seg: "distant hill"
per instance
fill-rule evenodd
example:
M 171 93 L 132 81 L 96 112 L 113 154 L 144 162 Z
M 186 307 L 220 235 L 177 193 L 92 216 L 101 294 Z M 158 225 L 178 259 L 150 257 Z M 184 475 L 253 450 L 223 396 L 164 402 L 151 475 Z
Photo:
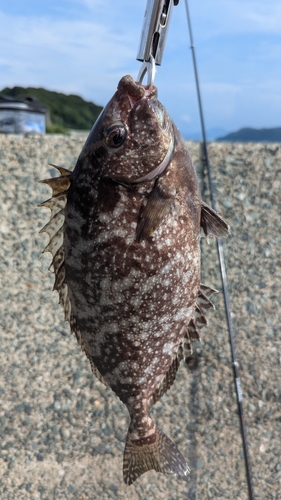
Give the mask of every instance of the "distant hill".
M 281 142 L 281 127 L 276 128 L 267 128 L 261 129 L 247 128 L 243 128 L 235 132 L 227 134 L 226 136 L 217 138 L 216 141 L 227 142 Z
M 102 109 L 102 107 L 90 102 L 85 101 L 84 99 L 76 95 L 67 95 L 60 93 L 47 90 L 43 88 L 37 88 L 27 87 L 29 88 L 17 87 L 11 88 L 5 87 L 0 93 L 0 95 L 6 95 L 18 98 L 30 96 L 34 97 L 39 101 L 47 105 L 49 110 L 49 115 L 48 120 L 52 126 L 58 126 L 68 129 L 89 130 L 93 125 L 95 121 Z

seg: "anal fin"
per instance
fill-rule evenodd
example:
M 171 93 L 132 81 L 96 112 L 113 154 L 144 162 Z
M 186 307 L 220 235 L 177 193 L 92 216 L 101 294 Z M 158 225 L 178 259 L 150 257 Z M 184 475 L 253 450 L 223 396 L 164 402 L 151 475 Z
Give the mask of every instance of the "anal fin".
M 215 308 L 214 304 L 211 302 L 210 298 L 213 294 L 218 293 L 215 289 L 201 283 L 196 301 L 196 303 L 193 317 L 188 324 L 186 333 L 184 337 L 184 353 L 183 355 L 185 359 L 192 355 L 192 342 L 197 340 L 200 341 L 200 335 L 199 330 L 207 324 L 207 320 L 205 314 L 207 310 L 211 308 Z

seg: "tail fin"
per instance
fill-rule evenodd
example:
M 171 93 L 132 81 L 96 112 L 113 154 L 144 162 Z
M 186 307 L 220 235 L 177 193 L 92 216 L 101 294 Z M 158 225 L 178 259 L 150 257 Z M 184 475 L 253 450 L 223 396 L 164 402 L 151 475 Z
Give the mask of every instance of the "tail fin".
M 162 431 L 155 426 L 155 441 L 150 444 L 136 445 L 130 438 L 130 433 L 128 433 L 124 454 L 123 469 L 123 475 L 125 483 L 129 485 L 133 483 L 136 479 L 144 473 L 153 469 L 158 472 L 169 474 L 173 474 L 182 477 L 188 474 L 190 471 L 189 467 L 184 458 L 175 445 Z

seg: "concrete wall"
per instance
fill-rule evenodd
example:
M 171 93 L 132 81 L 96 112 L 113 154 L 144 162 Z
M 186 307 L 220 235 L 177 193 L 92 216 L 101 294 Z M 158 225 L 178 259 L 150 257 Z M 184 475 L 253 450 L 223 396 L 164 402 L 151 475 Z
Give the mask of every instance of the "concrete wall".
M 219 292 L 213 299 L 217 309 L 208 313 L 209 325 L 202 330 L 202 342 L 194 345 L 195 355 L 188 365 L 181 365 L 175 385 L 150 412 L 158 426 L 174 440 L 191 465 L 191 474 L 184 480 L 151 472 L 144 475 L 129 488 L 124 485 L 122 477 L 122 457 L 128 425 L 127 411 L 111 390 L 97 381 L 91 373 L 88 361 L 80 350 L 66 323 L 56 293 L 52 291 L 54 277 L 48 270 L 51 258 L 49 254 L 40 255 L 49 238 L 37 232 L 49 219 L 49 210 L 36 208 L 38 204 L 50 196 L 50 189 L 37 181 L 57 174 L 47 163 L 73 168 L 86 137 L 2 135 L 0 139 L 0 299 L 1 309 L 0 390 L 1 398 L 0 497 L 22 499 L 59 498 L 150 500 L 202 500 L 222 498 L 248 500 L 248 496 L 229 344 L 215 241 L 202 241 L 202 282 L 218 288 Z M 281 471 L 280 448 L 281 423 L 280 330 L 281 316 L 280 312 L 281 244 L 280 229 L 281 147 L 277 145 L 212 143 L 209 148 L 218 209 L 230 225 L 232 234 L 223 244 L 225 257 L 235 341 L 243 394 L 254 486 L 257 500 L 281 499 Z M 202 173 L 199 143 L 189 143 L 190 151 L 205 190 L 204 199 L 208 202 L 206 177 Z

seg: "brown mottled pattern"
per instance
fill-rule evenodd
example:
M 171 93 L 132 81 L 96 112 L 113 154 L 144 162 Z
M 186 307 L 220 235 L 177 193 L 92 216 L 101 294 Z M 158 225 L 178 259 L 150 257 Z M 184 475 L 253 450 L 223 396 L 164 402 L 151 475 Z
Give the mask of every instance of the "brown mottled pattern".
M 199 287 L 199 233 L 200 201 L 197 183 L 191 161 L 172 123 L 161 106 L 161 114 L 157 110 L 158 101 L 153 97 L 132 107 L 129 102 L 129 116 L 125 116 L 130 134 L 125 149 L 112 154 L 96 152 L 98 156 L 90 159 L 82 153 L 83 162 L 78 162 L 68 196 L 65 236 L 67 283 L 77 323 L 85 341 L 86 349 L 106 381 L 130 409 L 135 419 L 159 384 L 176 354 L 180 343 L 183 327 L 187 326 L 192 314 Z M 167 170 L 158 183 L 170 203 L 170 212 L 149 238 L 136 243 L 136 231 L 142 207 L 154 186 L 156 180 L 131 188 L 112 182 L 116 171 L 124 179 L 128 170 L 133 177 L 132 158 L 138 158 L 135 150 L 131 151 L 131 144 L 136 141 L 139 149 L 145 150 L 144 160 L 134 160 L 139 177 L 149 168 L 154 168 L 157 161 L 161 160 L 161 151 L 165 152 L 166 137 L 163 138 L 158 118 L 167 123 L 165 132 L 178 137 L 174 157 Z M 104 113 L 101 125 L 108 123 L 114 108 L 117 122 L 124 113 L 125 95 L 117 93 Z M 81 196 L 81 191 L 86 183 L 88 196 Z M 153 128 L 153 135 L 143 133 L 146 127 Z M 160 156 L 157 148 L 162 138 Z M 86 149 L 92 147 L 88 139 Z M 142 165 L 143 171 L 138 170 L 138 165 Z
M 46 250 L 53 252 L 56 277 L 55 288 L 59 290 L 67 319 L 91 362 L 92 369 L 119 397 L 127 406 L 131 419 L 124 456 L 124 480 L 129 484 L 148 469 L 184 475 L 190 470 L 184 459 L 173 443 L 155 425 L 148 415 L 148 409 L 172 384 L 185 348 L 190 349 L 190 340 L 198 337 L 197 328 L 206 321 L 200 305 L 206 309 L 212 305 L 207 297 L 214 292 L 200 289 L 200 256 L 199 243 L 200 221 L 206 233 L 210 219 L 213 226 L 220 228 L 222 223 L 208 206 L 205 210 L 207 216 L 202 215 L 198 183 L 190 157 L 182 138 L 166 111 L 157 99 L 157 89 L 142 86 L 126 75 L 119 83 L 117 91 L 100 116 L 91 132 L 79 157 L 73 173 L 61 171 L 63 177 L 56 183 L 47 181 L 53 190 L 53 199 L 44 203 L 54 210 L 53 219 L 44 229 L 52 238 Z M 56 214 L 56 206 L 60 207 L 59 195 L 67 199 L 65 208 Z

